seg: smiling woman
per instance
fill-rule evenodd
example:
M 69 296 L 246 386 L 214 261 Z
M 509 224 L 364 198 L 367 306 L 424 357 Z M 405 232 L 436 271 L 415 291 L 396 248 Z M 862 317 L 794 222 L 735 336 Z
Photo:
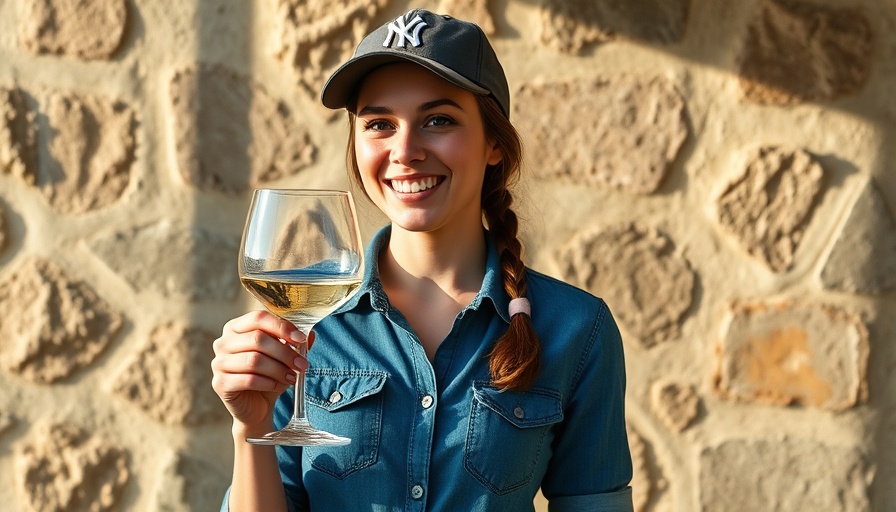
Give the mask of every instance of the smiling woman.
M 363 80 L 357 100 L 358 112 L 352 133 L 359 176 L 364 190 L 377 207 L 393 221 L 393 236 L 397 235 L 396 228 L 417 232 L 425 231 L 441 243 L 481 245 L 467 248 L 481 255 L 484 241 L 476 226 L 481 226 L 481 193 L 486 167 L 501 162 L 501 150 L 487 139 L 475 95 L 450 83 L 416 64 L 396 63 L 377 68 Z M 422 184 L 436 182 L 435 186 L 420 190 Z
M 216 390 L 234 417 L 234 481 L 224 505 L 232 510 L 422 510 L 451 511 L 534 510 L 533 501 L 540 488 L 553 510 L 631 511 L 631 467 L 624 418 L 625 373 L 620 333 L 605 303 L 588 293 L 525 267 L 510 187 L 519 176 L 523 148 L 509 117 L 510 103 L 505 74 L 483 32 L 474 24 L 415 9 L 366 36 L 351 59 L 333 73 L 321 95 L 326 107 L 347 109 L 350 122 L 349 165 L 354 179 L 390 222 L 375 236 L 367 250 L 365 276 L 357 295 L 314 327 L 316 343 L 305 361 L 297 359 L 276 340 L 305 340 L 273 316 L 256 312 L 230 321 L 215 344 Z M 292 367 L 307 365 L 308 419 L 319 428 L 353 439 L 347 446 L 282 449 L 247 445 L 243 438 L 288 420 L 294 398 L 288 390 L 273 402 L 275 392 L 287 389 Z

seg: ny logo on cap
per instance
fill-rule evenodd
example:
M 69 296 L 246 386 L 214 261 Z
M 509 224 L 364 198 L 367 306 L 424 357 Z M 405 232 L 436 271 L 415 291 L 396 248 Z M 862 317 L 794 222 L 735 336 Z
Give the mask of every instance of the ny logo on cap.
M 416 15 L 410 22 L 406 22 L 406 18 L 411 14 L 410 12 L 397 18 L 387 26 L 388 32 L 383 43 L 383 47 L 391 47 L 393 40 L 397 35 L 396 47 L 403 48 L 406 46 L 406 42 L 410 42 L 414 47 L 418 47 L 423 43 L 420 39 L 420 33 L 422 29 L 428 26 L 420 16 Z

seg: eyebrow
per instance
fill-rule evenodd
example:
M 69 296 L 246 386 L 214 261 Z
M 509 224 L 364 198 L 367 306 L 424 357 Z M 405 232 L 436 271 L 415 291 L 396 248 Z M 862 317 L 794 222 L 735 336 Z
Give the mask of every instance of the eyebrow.
M 447 98 L 443 98 L 423 103 L 418 109 L 418 111 L 422 112 L 446 105 L 449 106 L 454 107 L 462 111 L 465 110 L 456 102 Z M 366 115 L 374 115 L 391 114 L 393 111 L 390 107 L 369 105 L 359 111 L 357 115 L 361 116 Z

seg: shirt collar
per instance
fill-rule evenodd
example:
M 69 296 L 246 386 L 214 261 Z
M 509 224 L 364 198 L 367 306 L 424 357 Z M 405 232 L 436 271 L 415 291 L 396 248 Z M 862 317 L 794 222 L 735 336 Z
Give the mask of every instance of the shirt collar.
M 369 297 L 370 304 L 374 310 L 385 312 L 391 307 L 379 277 L 378 256 L 388 243 L 391 235 L 391 225 L 386 225 L 374 235 L 365 251 L 365 273 L 358 293 L 340 309 L 345 310 L 354 309 L 364 297 Z M 508 324 L 510 320 L 508 313 L 509 298 L 503 287 L 502 274 L 497 251 L 493 240 L 485 230 L 487 250 L 486 270 L 481 288 L 466 309 L 479 309 L 486 299 L 492 303 L 497 313 Z

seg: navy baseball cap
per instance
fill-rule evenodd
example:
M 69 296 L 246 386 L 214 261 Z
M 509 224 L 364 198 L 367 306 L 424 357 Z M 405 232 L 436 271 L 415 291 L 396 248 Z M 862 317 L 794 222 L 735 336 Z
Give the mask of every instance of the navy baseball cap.
M 339 67 L 328 79 L 321 92 L 321 101 L 327 108 L 336 109 L 347 107 L 363 77 L 377 67 L 394 62 L 408 61 L 421 65 L 453 84 L 477 94 L 490 95 L 496 100 L 507 118 L 510 111 L 509 88 L 503 69 L 484 32 L 476 24 L 420 9 L 415 9 L 383 25 L 365 37 L 358 46 L 352 58 Z

